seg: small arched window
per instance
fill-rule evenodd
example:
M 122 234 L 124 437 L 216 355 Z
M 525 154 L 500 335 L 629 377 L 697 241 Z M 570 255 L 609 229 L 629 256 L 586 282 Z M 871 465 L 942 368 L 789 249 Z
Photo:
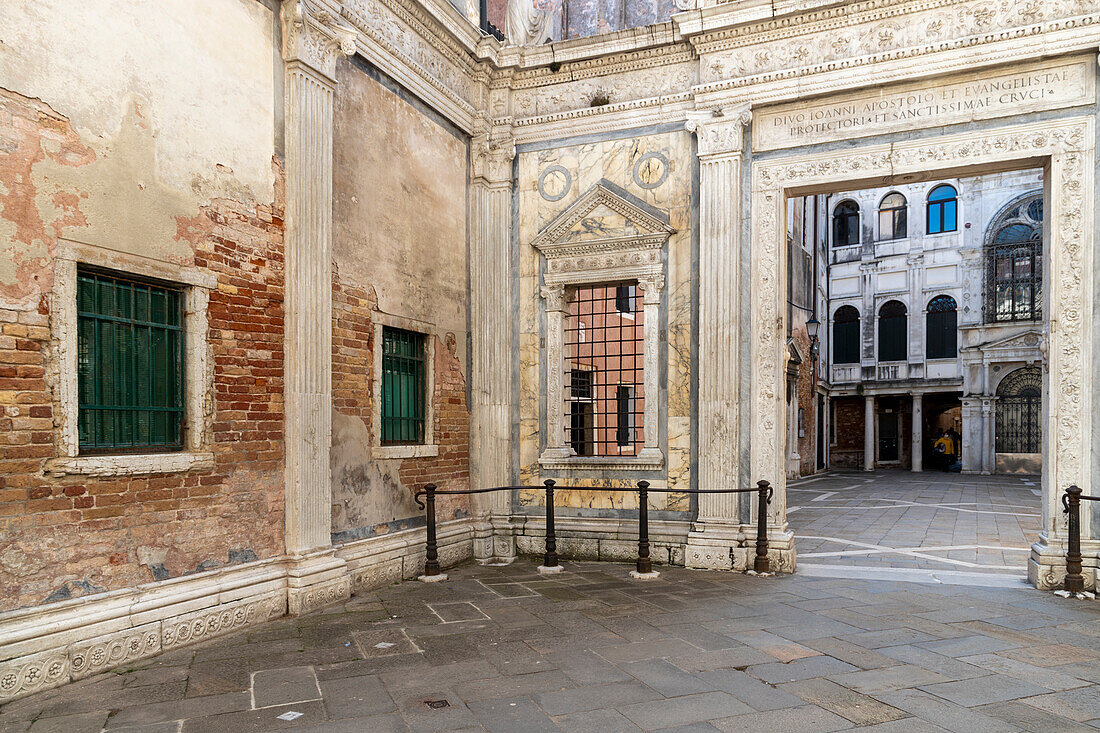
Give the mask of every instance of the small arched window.
M 932 299 L 928 304 L 927 321 L 927 359 L 953 358 L 957 356 L 957 303 L 953 297 L 946 295 L 941 295 Z
M 833 317 L 833 363 L 842 364 L 858 363 L 860 359 L 860 341 L 859 324 L 860 318 L 858 310 L 850 305 L 844 305 L 837 310 Z
M 860 226 L 859 207 L 857 203 L 851 200 L 846 200 L 835 206 L 833 218 L 833 245 L 837 247 L 854 245 L 860 242 Z
M 1042 372 L 1038 367 L 1029 366 L 1013 371 L 1004 378 L 997 389 L 995 439 L 996 453 L 1041 453 Z
M 879 311 L 879 324 L 878 361 L 901 361 L 907 359 L 907 311 L 904 304 L 896 300 L 891 300 L 882 305 Z
M 1041 319 L 1042 247 L 1043 195 L 1033 193 L 1016 200 L 1005 208 L 995 219 L 987 235 L 987 255 L 986 320 L 992 322 L 1028 321 Z
M 905 238 L 907 234 L 907 203 L 905 197 L 897 192 L 892 192 L 882 199 L 879 209 L 879 240 L 892 240 Z
M 955 188 L 950 185 L 945 184 L 934 187 L 928 195 L 927 234 L 933 234 L 957 231 L 957 193 Z

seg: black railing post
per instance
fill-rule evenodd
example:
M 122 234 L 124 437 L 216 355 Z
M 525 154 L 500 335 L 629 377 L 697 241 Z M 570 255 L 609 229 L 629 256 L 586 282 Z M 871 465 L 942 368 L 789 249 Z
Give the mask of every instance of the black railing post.
M 436 486 L 428 483 L 425 487 L 427 534 L 425 571 L 424 575 L 428 577 L 440 575 L 440 567 L 438 559 L 435 496 Z
M 1084 591 L 1084 577 L 1082 573 L 1082 560 L 1080 540 L 1080 511 L 1082 491 L 1078 486 L 1072 485 L 1066 489 L 1062 499 L 1064 511 L 1068 516 L 1068 549 L 1066 557 L 1066 574 L 1064 584 L 1064 590 L 1071 593 L 1079 593 Z
M 543 565 L 540 570 L 560 567 L 558 561 L 555 528 L 555 518 L 554 493 L 555 481 L 547 478 L 544 482 L 545 489 L 546 523 L 545 551 Z
M 758 573 L 770 573 L 770 561 L 768 555 L 767 521 L 768 515 L 767 507 L 770 503 L 770 498 L 772 491 L 769 481 L 761 480 L 757 482 L 758 490 L 758 520 L 756 544 L 756 552 L 754 562 L 754 571 Z
M 653 573 L 650 555 L 650 548 L 648 526 L 648 493 L 649 483 L 643 480 L 638 482 L 639 502 L 639 530 L 638 555 L 636 570 L 639 575 L 649 576 Z

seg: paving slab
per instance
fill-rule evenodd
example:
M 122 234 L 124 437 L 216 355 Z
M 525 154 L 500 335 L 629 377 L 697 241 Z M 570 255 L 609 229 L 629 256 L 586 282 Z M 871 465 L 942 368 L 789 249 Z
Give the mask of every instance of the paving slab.
M 757 733 L 770 730 L 781 731 L 785 733 L 829 733 L 852 728 L 851 722 L 840 716 L 813 705 L 806 705 L 798 707 L 774 711 L 752 713 L 712 721 L 712 725 L 720 731 L 728 733 Z
M 616 682 L 603 685 L 590 685 L 540 694 L 535 696 L 535 700 L 548 714 L 553 716 L 599 709 L 610 709 L 633 703 L 661 699 L 662 695 L 648 686 L 636 681 L 629 682 Z
M 278 669 L 266 670 L 252 673 L 252 707 L 260 708 L 314 700 L 318 700 L 322 697 L 318 681 L 311 665 Z
M 851 690 L 830 680 L 819 678 L 781 684 L 778 688 L 798 696 L 807 702 L 829 711 L 846 719 L 857 725 L 869 725 L 905 718 L 907 714 L 898 709 Z
M 728 693 L 720 692 L 706 692 L 696 694 L 616 707 L 619 711 L 636 725 L 644 730 L 655 730 L 711 720 L 752 712 L 751 708 Z

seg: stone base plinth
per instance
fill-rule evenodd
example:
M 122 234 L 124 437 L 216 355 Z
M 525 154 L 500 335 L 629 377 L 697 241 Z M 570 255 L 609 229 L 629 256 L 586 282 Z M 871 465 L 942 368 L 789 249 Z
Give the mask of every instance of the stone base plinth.
M 632 579 L 639 580 L 652 580 L 656 579 L 660 576 L 660 572 L 656 571 L 651 571 L 647 573 L 640 572 L 636 570 L 632 570 L 629 574 Z
M 318 555 L 295 557 L 290 557 L 287 578 L 287 591 L 288 613 L 292 616 L 300 616 L 321 608 L 347 601 L 351 595 L 351 577 L 345 560 L 338 558 L 330 550 Z
M 417 577 L 417 580 L 424 583 L 435 583 L 444 581 L 448 579 L 448 575 L 445 573 L 441 573 L 434 575 L 421 575 Z
M 537 567 L 537 572 L 542 575 L 550 575 L 563 573 L 564 567 L 560 565 L 550 566 L 545 566 L 541 565 Z

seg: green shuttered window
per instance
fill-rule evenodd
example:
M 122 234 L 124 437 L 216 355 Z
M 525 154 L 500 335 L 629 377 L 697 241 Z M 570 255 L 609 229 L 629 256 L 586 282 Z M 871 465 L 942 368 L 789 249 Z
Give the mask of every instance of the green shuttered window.
M 183 291 L 114 274 L 81 269 L 78 273 L 78 337 L 79 447 L 81 453 L 170 451 L 182 449 L 183 393 Z
M 381 443 L 386 444 L 421 444 L 424 439 L 425 395 L 425 347 L 423 334 L 383 326 L 381 405 Z

